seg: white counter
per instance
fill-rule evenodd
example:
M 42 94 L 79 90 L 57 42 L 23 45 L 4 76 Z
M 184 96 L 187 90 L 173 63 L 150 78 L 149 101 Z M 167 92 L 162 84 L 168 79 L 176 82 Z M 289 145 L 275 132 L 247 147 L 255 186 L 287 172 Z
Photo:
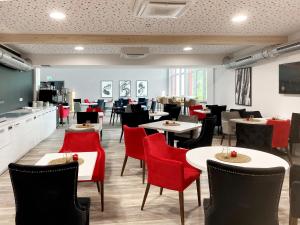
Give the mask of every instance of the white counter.
M 22 116 L 11 118 L 6 118 L 6 121 L 0 123 L 0 174 L 6 170 L 9 163 L 15 162 L 23 156 L 34 147 L 43 140 L 50 136 L 54 132 L 56 128 L 56 107 L 40 108 L 34 109 L 34 111 L 28 114 Z M 28 112 L 28 110 L 18 110 L 12 112 Z

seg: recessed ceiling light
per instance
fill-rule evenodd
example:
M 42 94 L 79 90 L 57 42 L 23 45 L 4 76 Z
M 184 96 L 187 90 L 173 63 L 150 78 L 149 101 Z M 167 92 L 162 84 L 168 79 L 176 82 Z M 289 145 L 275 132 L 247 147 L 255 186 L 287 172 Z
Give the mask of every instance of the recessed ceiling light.
M 186 47 L 182 49 L 185 51 L 190 51 L 194 49 L 191 47 Z
M 64 13 L 56 11 L 55 11 L 51 13 L 50 12 L 50 17 L 56 20 L 61 20 L 65 19 L 66 15 Z
M 246 21 L 248 18 L 246 15 L 236 15 L 238 16 L 234 16 L 232 19 L 232 22 L 238 23 Z
M 77 46 L 73 48 L 77 51 L 81 51 L 84 50 L 84 47 L 80 46 Z

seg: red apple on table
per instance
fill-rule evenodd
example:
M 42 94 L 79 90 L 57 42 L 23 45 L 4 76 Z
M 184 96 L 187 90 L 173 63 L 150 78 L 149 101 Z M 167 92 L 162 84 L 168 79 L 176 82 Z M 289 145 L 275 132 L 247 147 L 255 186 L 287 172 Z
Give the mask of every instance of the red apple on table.
M 231 157 L 237 157 L 237 152 L 235 151 L 231 151 Z
M 78 154 L 74 154 L 72 155 L 73 161 L 78 161 Z

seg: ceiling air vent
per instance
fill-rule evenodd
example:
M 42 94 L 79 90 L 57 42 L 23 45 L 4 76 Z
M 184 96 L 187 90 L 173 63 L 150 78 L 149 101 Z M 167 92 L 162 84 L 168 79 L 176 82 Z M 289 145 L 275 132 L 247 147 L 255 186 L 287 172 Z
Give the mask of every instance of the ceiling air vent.
M 120 57 L 122 58 L 129 59 L 138 59 L 145 58 L 149 53 L 149 48 L 145 47 L 124 47 L 121 49 L 121 53 Z
M 134 5 L 133 11 L 136 16 L 145 17 L 168 18 L 176 18 L 183 14 L 184 11 L 186 6 L 186 0 L 135 0 Z

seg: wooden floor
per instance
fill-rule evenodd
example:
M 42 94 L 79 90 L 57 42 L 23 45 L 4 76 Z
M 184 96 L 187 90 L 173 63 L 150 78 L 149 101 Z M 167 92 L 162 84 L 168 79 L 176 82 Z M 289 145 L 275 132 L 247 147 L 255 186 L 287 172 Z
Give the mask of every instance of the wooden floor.
M 78 196 L 87 196 L 91 198 L 90 223 L 96 225 L 120 224 L 157 225 L 162 224 L 167 225 L 180 224 L 178 192 L 165 190 L 162 196 L 159 195 L 159 188 L 155 187 L 151 187 L 145 207 L 144 211 L 140 210 L 142 200 L 146 185 L 142 185 L 142 171 L 138 160 L 129 159 L 123 178 L 120 175 L 124 154 L 124 143 L 119 144 L 120 126 L 113 126 L 108 125 L 108 118 L 105 118 L 102 144 L 106 151 L 106 168 L 105 191 L 105 210 L 101 213 L 100 206 L 100 198 L 95 183 L 79 183 L 78 192 Z M 8 172 L 6 172 L 0 176 L 0 225 L 9 225 L 14 224 L 15 211 L 13 194 Z M 25 164 L 33 164 L 39 160 L 45 153 L 53 152 L 57 152 L 62 144 L 64 133 L 64 128 L 59 128 L 46 140 L 42 142 L 22 158 L 18 163 Z M 185 215 L 186 225 L 191 224 L 204 225 L 204 217 L 203 208 L 197 206 L 196 184 L 192 184 L 184 193 L 185 201 Z M 280 225 L 288 224 L 288 214 L 289 210 L 288 195 L 288 175 L 286 178 L 283 187 L 279 210 Z M 202 199 L 209 197 L 207 176 L 204 173 L 201 177 L 201 189 Z M 219 145 L 220 139 L 215 137 L 213 145 Z

